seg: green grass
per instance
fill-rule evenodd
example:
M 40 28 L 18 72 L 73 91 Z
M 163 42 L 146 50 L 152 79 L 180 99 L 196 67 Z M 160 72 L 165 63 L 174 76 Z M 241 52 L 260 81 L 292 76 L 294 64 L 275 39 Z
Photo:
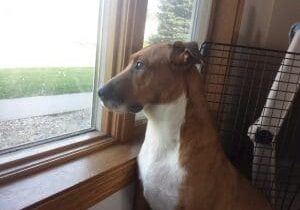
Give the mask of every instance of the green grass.
M 52 68 L 27 68 L 5 69 L 0 69 L 0 99 L 6 99 L 23 97 L 53 95 L 71 93 L 75 93 L 92 91 L 93 83 L 93 77 L 94 69 L 91 67 L 76 67 L 64 68 L 54 67 Z

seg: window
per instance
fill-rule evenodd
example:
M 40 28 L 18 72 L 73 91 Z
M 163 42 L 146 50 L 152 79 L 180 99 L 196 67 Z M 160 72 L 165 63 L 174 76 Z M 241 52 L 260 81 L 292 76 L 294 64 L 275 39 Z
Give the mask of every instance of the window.
M 144 38 L 144 45 L 148 45 L 153 43 L 162 42 L 172 42 L 180 40 L 183 41 L 197 41 L 200 45 L 204 40 L 205 42 L 208 31 L 208 27 L 212 5 L 212 0 L 152 0 L 148 2 L 147 15 L 145 31 Z
M 43 141 L 94 129 L 96 125 L 92 120 L 93 112 L 93 97 L 96 56 L 99 6 L 100 0 L 42 0 L 1 0 L 0 5 L 0 25 L 1 31 L 0 42 L 0 150 L 3 151 L 30 143 Z
M 11 90 L 7 97 L 0 100 L 0 163 L 1 167 L 0 174 L 1 183 L 27 175 L 48 167 L 81 157 L 92 151 L 97 153 L 108 146 L 115 145 L 116 141 L 124 141 L 141 137 L 144 133 L 145 124 L 136 125 L 134 121 L 134 115 L 113 113 L 101 108 L 97 93 L 99 86 L 121 71 L 127 63 L 130 54 L 142 48 L 147 1 L 139 0 L 121 1 L 92 0 L 88 2 L 81 0 L 45 0 L 41 2 L 37 0 L 29 0 L 25 3 L 21 0 L 6 0 L 0 2 L 0 24 L 1 30 L 6 29 L 5 35 L 0 34 L 0 44 L 6 48 L 0 48 L 0 65 L 3 73 L 0 77 L 0 95 L 10 86 Z M 31 103 L 22 103 L 10 113 L 15 115 L 17 119 L 7 119 L 7 111 L 11 108 L 6 102 L 12 100 L 22 100 L 26 98 L 42 99 L 43 105 Z M 32 106 L 37 111 L 57 110 L 52 113 L 48 113 L 37 116 L 30 115 Z M 16 95 L 25 92 L 29 88 L 32 94 L 22 95 Z M 66 106 L 75 107 L 73 111 L 62 109 Z M 19 135 L 13 134 L 19 124 L 20 131 Z M 85 109 L 78 109 L 78 104 L 84 104 Z M 27 68 L 31 74 L 25 76 Z M 54 97 L 60 100 L 51 101 Z M 78 111 L 77 115 L 71 115 Z M 13 54 L 17 50 L 21 51 Z
M 153 43 L 162 42 L 172 42 L 178 40 L 186 41 L 191 40 L 191 30 L 192 20 L 193 6 L 194 0 L 155 0 L 151 1 L 148 1 L 147 18 L 144 39 L 144 45 L 148 45 Z
M 142 0 L 118 1 L 93 0 L 89 1 L 79 0 L 46 0 L 42 1 L 34 0 L 2 0 L 0 4 L 0 26 L 2 31 L 0 37 L 0 154 L 38 144 L 60 139 L 94 130 L 99 130 L 115 139 L 125 139 L 132 130 L 134 123 L 134 118 L 129 115 L 121 115 L 100 110 L 96 91 L 102 82 L 106 81 L 123 69 L 130 54 L 141 48 L 144 40 L 144 45 L 160 41 L 189 40 L 199 41 L 198 35 L 207 31 L 207 27 L 201 27 L 203 22 L 209 23 L 209 12 L 199 14 L 200 10 L 210 11 L 211 0 L 155 0 L 147 2 Z M 145 119 L 141 114 L 135 119 Z M 142 32 L 146 24 L 145 34 Z

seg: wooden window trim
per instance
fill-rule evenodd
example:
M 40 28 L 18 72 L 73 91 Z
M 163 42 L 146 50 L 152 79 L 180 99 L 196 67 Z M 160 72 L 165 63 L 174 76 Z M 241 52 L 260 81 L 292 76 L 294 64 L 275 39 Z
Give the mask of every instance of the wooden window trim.
M 120 143 L 113 138 L 108 136 L 102 135 L 99 132 L 96 131 L 72 137 L 59 142 L 55 142 L 39 146 L 34 148 L 30 148 L 16 152 L 15 154 L 9 154 L 1 156 L 0 163 L 0 185 L 30 175 L 54 166 L 63 164 L 67 162 L 91 153 L 96 152 L 94 151 L 100 152 L 108 147 L 113 147 Z M 146 122 L 139 121 L 141 122 L 136 123 L 132 137 L 132 140 L 140 139 L 144 136 L 146 127 Z
M 99 132 L 93 131 L 88 133 L 62 140 L 62 141 L 46 144 L 31 148 L 26 149 L 11 153 L 1 156 L 0 165 L 0 184 L 23 177 L 36 172 L 43 170 L 56 164 L 60 164 L 76 158 L 96 150 L 101 150 L 115 143 L 114 139 L 110 137 L 102 136 Z
M 116 144 L 99 151 L 93 152 L 67 162 L 61 165 L 56 164 L 52 167 L 34 174 L 6 183 L 0 184 L 0 199 L 1 209 L 9 210 L 22 209 L 36 209 L 51 210 L 56 209 L 69 210 L 84 210 L 94 205 L 108 196 L 129 184 L 135 180 L 137 172 L 136 159 L 141 143 L 141 137 L 136 140 L 125 144 Z
M 127 63 L 131 54 L 142 48 L 143 44 L 144 31 L 145 25 L 147 6 L 148 0 L 140 0 L 122 1 L 122 0 L 117 3 L 114 13 L 116 17 L 107 32 L 111 36 L 108 40 L 108 47 L 113 50 L 113 51 L 109 60 L 112 61 L 103 68 L 108 69 L 105 76 L 105 82 L 123 70 Z M 135 114 L 121 114 L 104 111 L 102 121 L 109 127 L 104 127 L 105 133 L 110 133 L 112 137 L 119 141 L 124 142 L 129 140 L 134 129 L 135 121 Z

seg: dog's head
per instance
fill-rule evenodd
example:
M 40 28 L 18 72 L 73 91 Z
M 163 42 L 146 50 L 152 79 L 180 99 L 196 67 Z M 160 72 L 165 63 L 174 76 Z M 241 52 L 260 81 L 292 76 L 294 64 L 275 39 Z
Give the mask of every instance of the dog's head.
M 106 107 L 112 111 L 125 112 L 133 112 L 135 113 L 141 111 L 145 105 L 154 104 L 160 104 L 169 102 L 177 98 L 184 90 L 184 75 L 187 70 L 191 68 L 194 64 L 198 63 L 200 59 L 198 46 L 196 42 L 191 42 L 185 43 L 177 41 L 173 44 L 157 44 L 151 45 L 131 55 L 129 63 L 124 70 L 113 78 L 105 85 L 99 89 L 98 94 L 101 100 Z

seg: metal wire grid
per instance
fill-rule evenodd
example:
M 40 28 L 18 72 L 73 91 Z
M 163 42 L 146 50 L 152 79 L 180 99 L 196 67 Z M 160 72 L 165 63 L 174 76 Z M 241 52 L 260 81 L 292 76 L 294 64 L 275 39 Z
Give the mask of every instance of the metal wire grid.
M 273 143 L 257 144 L 253 144 L 247 135 L 249 126 L 254 123 L 261 113 L 265 104 L 269 92 L 280 66 L 288 54 L 290 59 L 298 62 L 300 59 L 300 55 L 281 51 L 218 43 L 204 42 L 201 47 L 201 51 L 205 64 L 204 73 L 206 84 L 206 95 L 212 112 L 215 117 L 225 151 L 228 156 L 244 175 L 249 178 L 256 187 L 266 195 L 276 209 L 283 209 L 281 210 L 291 209 L 300 210 L 300 191 L 300 120 L 298 120 L 300 113 L 300 93 L 294 99 L 282 126 L 277 126 L 280 131 Z M 293 78 L 294 84 L 298 85 L 300 78 L 299 73 L 292 73 L 288 76 Z M 280 113 L 285 110 L 281 107 L 275 107 Z M 283 94 L 288 95 L 289 90 L 280 90 Z M 283 115 L 279 114 L 278 116 L 273 116 L 281 119 Z M 290 100 L 286 95 L 284 101 Z M 259 148 L 262 152 L 258 153 Z

